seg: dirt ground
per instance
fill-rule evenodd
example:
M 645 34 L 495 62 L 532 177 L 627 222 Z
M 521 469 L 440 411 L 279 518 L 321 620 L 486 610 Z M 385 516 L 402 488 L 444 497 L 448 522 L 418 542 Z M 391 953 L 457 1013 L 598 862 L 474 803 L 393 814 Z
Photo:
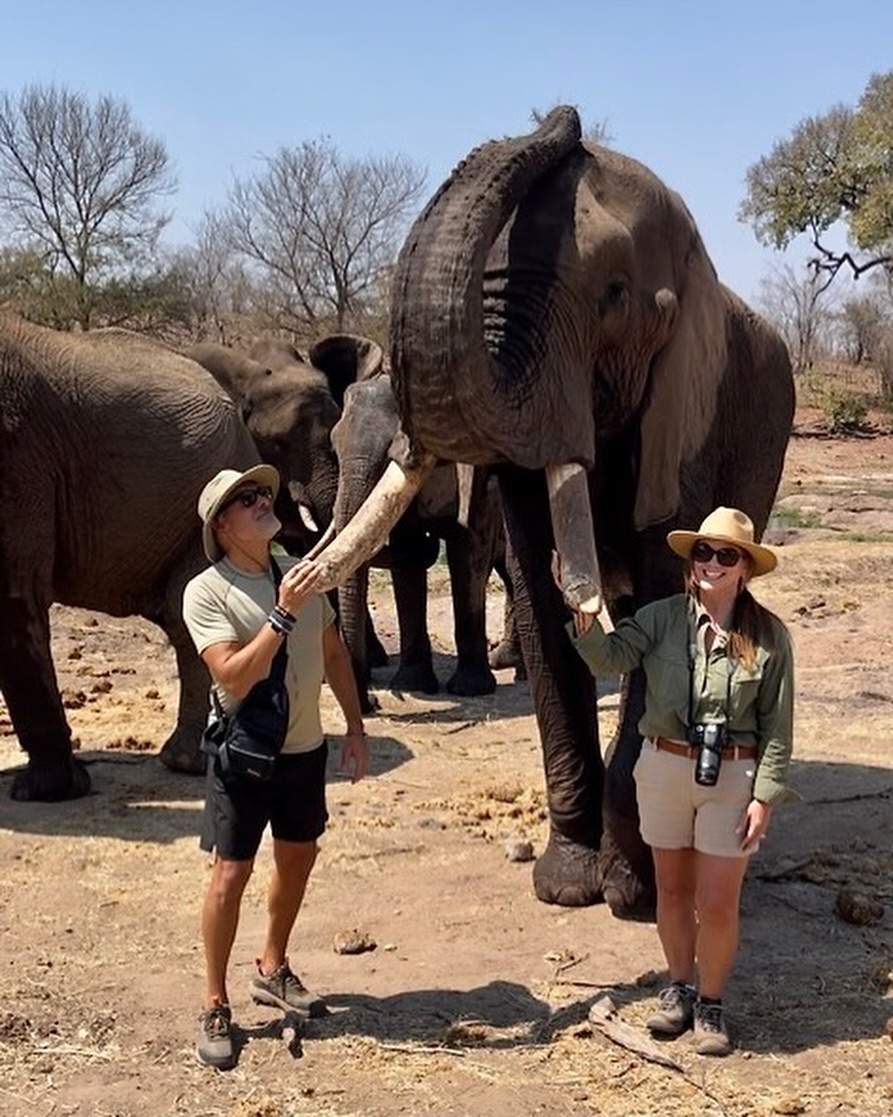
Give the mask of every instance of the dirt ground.
M 834 440 L 822 436 L 818 415 L 799 411 L 770 540 L 783 545 L 783 567 L 758 586 L 758 593 L 792 628 L 797 665 L 795 786 L 804 799 L 780 811 L 750 871 L 744 894 L 742 948 L 726 1002 L 739 1049 L 725 1061 L 698 1058 L 686 1038 L 659 1047 L 665 1066 L 609 1039 L 589 1011 L 606 993 L 638 1038 L 661 979 L 662 957 L 653 925 L 619 922 L 602 905 L 575 911 L 541 904 L 532 896 L 531 863 L 509 860 L 506 847 L 521 838 L 541 852 L 546 836 L 538 739 L 527 686 L 503 671 L 494 697 L 428 699 L 379 689 L 381 715 L 370 719 L 372 776 L 353 787 L 332 767 L 329 794 L 331 821 L 292 943 L 292 964 L 329 1000 L 333 1013 L 292 1035 L 277 1012 L 252 1005 L 246 988 L 264 924 L 266 844 L 248 891 L 233 958 L 231 990 L 241 1046 L 237 1068 L 222 1074 L 196 1065 L 193 1042 L 203 976 L 197 912 L 209 867 L 197 844 L 203 782 L 167 772 L 156 759 L 176 708 L 174 664 L 162 635 L 146 624 L 61 608 L 54 612 L 54 651 L 69 716 L 95 787 L 88 799 L 56 805 L 15 804 L 7 797 L 13 769 L 23 761 L 3 706 L 0 711 L 0 1115 L 120 1117 L 167 1114 L 261 1117 L 415 1114 L 671 1115 L 890 1114 L 893 1110 L 893 1047 L 883 1028 L 893 1011 L 893 824 L 890 744 L 893 739 L 893 435 Z M 450 674 L 451 616 L 442 579 L 433 586 L 432 617 L 441 679 Z M 862 893 L 887 909 L 877 922 L 856 926 L 834 910 L 842 888 Z M 393 649 L 395 620 L 384 583 L 375 594 L 376 626 Z M 605 680 L 599 707 L 603 742 L 609 739 L 617 705 L 615 681 Z M 355 928 L 375 949 L 347 956 L 332 949 L 336 935 Z M 343 727 L 326 693 L 325 724 L 335 739 Z M 501 598 L 493 587 L 491 635 L 499 633 Z

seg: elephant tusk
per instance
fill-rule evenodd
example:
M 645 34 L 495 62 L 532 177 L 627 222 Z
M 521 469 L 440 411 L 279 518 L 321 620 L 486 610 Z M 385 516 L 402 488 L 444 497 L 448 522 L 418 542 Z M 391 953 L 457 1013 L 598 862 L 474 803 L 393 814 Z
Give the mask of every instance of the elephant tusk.
M 458 504 L 457 521 L 460 526 L 467 528 L 468 526 L 474 481 L 474 466 L 456 462 L 456 468 Z
M 339 585 L 361 565 L 368 562 L 382 547 L 391 529 L 407 508 L 436 464 L 436 457 L 423 453 L 412 467 L 405 469 L 392 460 L 363 504 L 348 523 L 315 559 L 320 571 L 316 586 L 320 593 Z
M 334 520 L 332 520 L 320 538 L 307 553 L 304 557 L 307 559 L 312 559 L 318 556 L 328 545 L 334 539 L 336 532 L 336 528 Z
M 586 471 L 580 465 L 564 464 L 545 468 L 555 545 L 560 558 L 562 592 L 569 606 L 577 615 L 579 629 L 586 630 L 596 616 L 606 631 L 613 627 L 603 599 L 601 578 L 596 554 L 593 524 Z
M 300 518 L 305 527 L 314 534 L 318 534 L 320 530 L 315 520 L 309 507 L 303 503 L 299 503 L 298 508 Z

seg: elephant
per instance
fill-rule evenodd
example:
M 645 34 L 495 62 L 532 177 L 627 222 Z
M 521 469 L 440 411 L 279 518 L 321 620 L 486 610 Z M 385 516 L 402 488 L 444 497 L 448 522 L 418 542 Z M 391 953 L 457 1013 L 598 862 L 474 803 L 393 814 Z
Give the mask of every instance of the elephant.
M 355 380 L 373 376 L 381 369 L 383 354 L 377 343 L 357 335 L 335 334 L 315 343 L 306 357 L 290 343 L 277 339 L 260 338 L 246 352 L 213 343 L 200 343 L 185 350 L 185 354 L 207 369 L 238 404 L 263 461 L 275 466 L 286 483 L 279 492 L 275 511 L 282 524 L 281 541 L 293 553 L 305 554 L 319 543 L 321 535 L 332 524 L 339 477 L 338 461 L 331 443 L 331 432 L 341 413 L 346 388 Z M 367 610 L 363 640 L 376 667 L 388 663 L 388 656 L 375 633 Z M 333 607 L 339 611 L 338 594 L 331 593 Z
M 161 626 L 173 645 L 181 681 L 177 725 L 162 749 L 161 758 L 172 769 L 200 771 L 199 742 L 207 718 L 209 678 L 181 620 L 181 593 L 188 579 L 206 565 L 196 507 L 200 487 L 221 468 L 245 469 L 259 461 L 258 452 L 233 402 L 203 368 L 163 345 L 121 330 L 63 334 L 0 314 L 0 616 L 0 685 L 19 741 L 29 758 L 24 770 L 16 774 L 11 788 L 14 799 L 54 801 L 78 797 L 91 789 L 87 768 L 74 758 L 51 655 L 48 611 L 53 601 L 116 615 L 140 615 Z
M 283 525 L 282 541 L 289 549 L 305 554 L 318 540 L 321 529 L 331 524 L 338 481 L 338 463 L 331 444 L 331 431 L 340 416 L 345 388 L 359 377 L 373 375 L 382 365 L 382 349 L 367 338 L 350 335 L 332 335 L 313 346 L 307 359 L 288 343 L 273 339 L 258 339 L 247 352 L 213 343 L 201 343 L 186 349 L 183 353 L 206 368 L 242 408 L 243 416 L 263 461 L 275 466 L 286 481 L 276 503 L 276 513 Z
M 605 900 L 616 917 L 651 918 L 654 906 L 653 861 L 639 834 L 632 772 L 642 744 L 637 727 L 645 700 L 641 669 L 624 679 L 618 728 L 603 760 L 598 738 L 594 684 L 566 629 L 570 608 L 609 621 L 683 587 L 682 564 L 665 543 L 669 529 L 694 527 L 720 503 L 746 510 L 762 535 L 779 482 L 794 409 L 793 379 L 787 350 L 777 332 L 720 282 L 685 202 L 642 164 L 614 150 L 582 142 L 578 113 L 565 105 L 552 111 L 530 135 L 487 142 L 461 162 L 412 226 L 397 262 L 392 287 L 390 364 L 405 439 L 371 500 L 322 555 L 324 582 L 341 579 L 376 544 L 438 459 L 494 468 L 499 483 L 512 559 L 516 617 L 542 744 L 549 819 L 549 842 L 534 865 L 534 890 L 542 901 L 576 906 Z M 553 549 L 560 556 L 563 597 L 553 575 Z
M 497 494 L 483 470 L 471 479 L 468 514 L 460 519 L 457 467 L 447 461 L 434 470 L 411 505 L 391 531 L 388 544 L 372 560 L 371 565 L 391 570 L 400 634 L 400 666 L 388 685 L 393 689 L 436 694 L 440 687 L 433 668 L 432 651 L 427 625 L 427 570 L 436 558 L 443 539 L 450 572 L 457 665 L 446 685 L 447 692 L 459 695 L 485 695 L 495 691 L 496 680 L 488 660 L 486 629 L 486 587 L 491 569 L 495 566 L 507 583 L 502 515 Z M 335 508 L 335 528 L 340 531 L 358 510 L 386 468 L 392 444 L 402 437 L 390 377 L 384 372 L 351 385 L 345 392 L 343 414 L 331 433 L 339 464 L 339 485 Z M 365 623 L 369 565 L 363 563 L 339 588 L 339 611 L 344 638 L 350 652 L 365 713 L 376 708 L 367 690 L 370 676 Z M 507 590 L 506 631 L 495 657 L 495 665 L 523 667 L 513 635 L 510 585 Z

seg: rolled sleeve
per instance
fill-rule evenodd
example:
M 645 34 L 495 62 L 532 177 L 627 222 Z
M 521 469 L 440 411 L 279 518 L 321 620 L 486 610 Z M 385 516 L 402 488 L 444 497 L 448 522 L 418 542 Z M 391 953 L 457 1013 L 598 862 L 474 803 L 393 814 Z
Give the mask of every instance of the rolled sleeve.
M 785 629 L 776 629 L 776 646 L 766 665 L 757 705 L 757 720 L 760 754 L 754 783 L 753 796 L 764 803 L 774 804 L 798 797 L 787 789 L 787 781 L 793 744 L 793 720 L 794 686 L 793 658 L 790 640 Z

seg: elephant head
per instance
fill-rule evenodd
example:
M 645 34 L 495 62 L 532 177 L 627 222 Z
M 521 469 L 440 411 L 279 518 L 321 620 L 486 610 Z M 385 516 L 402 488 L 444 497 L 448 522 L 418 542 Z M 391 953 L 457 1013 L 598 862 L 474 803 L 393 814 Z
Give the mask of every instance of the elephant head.
M 332 521 L 338 480 L 338 463 L 331 445 L 331 431 L 339 417 L 346 385 L 379 369 L 383 358 L 380 347 L 369 339 L 352 335 L 332 335 L 314 345 L 307 360 L 292 344 L 275 339 L 259 339 L 247 355 L 218 345 L 205 344 L 194 347 L 187 354 L 210 370 L 242 407 L 242 412 L 262 459 L 276 466 L 284 480 L 276 511 L 283 524 L 283 540 L 297 550 L 306 551 Z

